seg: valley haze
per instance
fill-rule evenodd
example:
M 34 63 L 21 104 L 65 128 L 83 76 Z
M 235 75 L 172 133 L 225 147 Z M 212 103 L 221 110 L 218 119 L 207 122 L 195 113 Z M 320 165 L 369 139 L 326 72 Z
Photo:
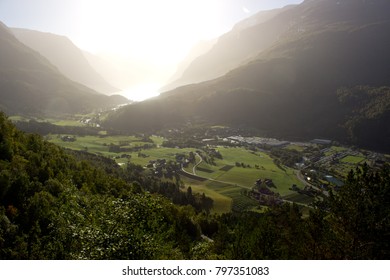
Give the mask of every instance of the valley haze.
M 116 0 L 112 1 L 72 0 L 66 2 L 45 0 L 26 1 L 22 0 L 6 0 L 0 2 L 0 20 L 8 26 L 55 34 L 65 36 L 81 49 L 95 55 L 95 58 L 87 57 L 90 63 L 102 77 L 114 87 L 124 90 L 127 98 L 137 100 L 142 100 L 159 93 L 159 89 L 167 82 L 176 71 L 179 63 L 184 60 L 191 49 L 200 42 L 212 40 L 229 31 L 235 23 L 256 13 L 260 10 L 267 10 L 281 7 L 288 4 L 297 4 L 303 0 L 288 0 L 266 1 L 245 0 L 211 1 L 180 1 L 176 0 L 160 1 L 130 1 Z M 144 89 L 154 91 L 145 94 Z M 134 92 L 139 87 L 140 92 Z

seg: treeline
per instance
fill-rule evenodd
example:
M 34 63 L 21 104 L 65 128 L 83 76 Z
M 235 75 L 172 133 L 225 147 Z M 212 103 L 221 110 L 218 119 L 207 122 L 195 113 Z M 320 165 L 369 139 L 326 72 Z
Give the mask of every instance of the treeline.
M 28 133 L 36 133 L 40 135 L 55 134 L 67 134 L 83 136 L 88 135 L 98 135 L 100 129 L 94 127 L 76 126 L 62 126 L 56 125 L 46 122 L 39 122 L 33 119 L 26 121 L 19 121 L 15 122 L 16 127 L 21 130 Z
M 187 191 L 183 191 L 184 187 L 177 172 L 175 176 L 169 179 L 174 179 L 175 183 L 170 181 L 160 180 L 160 177 L 156 177 L 146 171 L 142 166 L 128 163 L 123 176 L 125 180 L 133 183 L 139 190 L 162 195 L 178 205 L 191 205 L 197 213 L 203 212 L 209 214 L 213 206 L 213 200 L 203 194 L 193 193 L 191 187 L 187 187 Z
M 42 140 L 40 136 L 21 133 L 0 113 L 0 259 L 7 259 L 388 259 L 390 255 L 390 204 L 390 173 L 387 164 L 380 170 L 374 170 L 365 165 L 350 173 L 343 188 L 336 195 L 331 193 L 328 199 L 319 200 L 307 216 L 303 217 L 301 209 L 296 205 L 286 204 L 269 209 L 265 213 L 245 212 L 233 212 L 222 215 L 211 215 L 190 205 L 191 199 L 202 203 L 202 195 L 199 200 L 189 187 L 186 192 L 180 191 L 178 184 L 163 182 L 144 174 L 144 169 L 130 164 L 123 172 L 113 161 L 85 153 L 66 152 L 61 148 Z M 170 200 L 154 193 L 164 193 L 167 197 L 169 193 L 174 194 Z M 188 204 L 181 206 L 175 205 L 172 201 L 179 204 Z

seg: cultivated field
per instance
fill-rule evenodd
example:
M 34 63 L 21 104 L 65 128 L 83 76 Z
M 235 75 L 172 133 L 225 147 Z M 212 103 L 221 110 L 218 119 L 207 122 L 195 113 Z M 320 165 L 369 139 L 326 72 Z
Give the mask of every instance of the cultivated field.
M 215 160 L 215 165 L 210 165 L 203 161 L 197 168 L 197 175 L 208 178 L 224 182 L 228 182 L 246 188 L 252 188 L 257 179 L 272 179 L 275 186 L 272 190 L 281 194 L 283 196 L 292 192 L 288 189 L 294 184 L 303 188 L 303 184 L 297 179 L 293 169 L 286 167 L 279 167 L 274 163 L 272 158 L 268 154 L 261 152 L 255 152 L 242 148 L 218 147 L 217 149 L 221 154 L 223 158 Z
M 196 175 L 206 179 L 200 180 L 181 176 L 186 187 L 191 186 L 193 192 L 204 193 L 214 200 L 214 213 L 224 213 L 233 210 L 241 211 L 246 210 L 260 210 L 259 203 L 247 197 L 244 193 L 252 189 L 257 179 L 272 179 L 275 186 L 271 188 L 274 192 L 279 193 L 284 197 L 300 203 L 310 202 L 306 197 L 288 189 L 294 184 L 302 188 L 304 184 L 298 180 L 293 169 L 282 166 L 277 166 L 269 155 L 263 152 L 255 152 L 239 147 L 222 147 L 216 147 L 223 159 L 214 158 L 214 164 L 209 164 L 196 155 L 197 164 Z M 148 140 L 135 136 L 109 136 L 105 135 L 93 136 L 75 136 L 75 141 L 62 141 L 62 135 L 51 135 L 47 137 L 49 141 L 70 149 L 87 151 L 115 159 L 118 164 L 124 164 L 129 161 L 135 164 L 146 166 L 151 161 L 162 159 L 175 161 L 177 153 L 187 155 L 191 152 L 196 152 L 195 148 L 167 148 L 161 146 L 165 139 L 158 136 L 153 136 Z M 122 149 L 118 152 L 109 151 L 113 144 Z M 189 165 L 185 170 L 192 174 L 194 165 Z M 137 151 L 131 151 L 135 147 Z

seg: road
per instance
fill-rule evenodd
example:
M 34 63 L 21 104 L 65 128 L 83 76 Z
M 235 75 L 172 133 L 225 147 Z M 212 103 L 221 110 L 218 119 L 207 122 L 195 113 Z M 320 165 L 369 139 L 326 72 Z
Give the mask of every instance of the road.
M 246 186 L 237 184 L 230 182 L 221 181 L 211 178 L 207 177 L 203 177 L 196 174 L 196 169 L 199 164 L 204 160 L 202 158 L 197 152 L 196 155 L 197 156 L 201 159 L 200 160 L 198 163 L 197 162 L 193 168 L 193 173 L 191 173 L 185 170 L 182 164 L 181 168 L 182 166 L 181 171 L 189 175 L 194 178 L 196 178 L 200 180 L 206 180 L 219 183 L 230 185 L 232 185 L 243 188 L 251 190 L 253 188 Z
M 296 170 L 296 175 L 299 180 L 304 184 L 309 186 L 316 190 L 320 191 L 321 192 L 326 196 L 329 196 L 329 193 L 326 191 L 321 190 L 321 189 L 316 186 L 312 184 L 311 184 L 305 180 L 303 176 L 299 170 Z
M 295 172 L 298 179 L 299 180 L 305 185 L 307 185 L 316 189 L 318 189 L 317 187 L 313 185 L 306 181 L 300 171 L 301 170 L 296 170 L 296 172 Z
M 246 189 L 251 190 L 252 190 L 252 187 L 241 185 L 230 182 L 221 181 L 210 178 L 204 177 L 202 177 L 196 174 L 196 167 L 203 161 L 200 155 L 196 154 L 200 159 L 200 160 L 193 168 L 193 173 L 186 171 L 182 165 L 181 171 L 186 174 L 188 174 L 191 178 L 196 179 L 203 181 L 207 180 L 210 181 L 223 184 L 232 185 Z M 282 201 L 286 203 L 293 204 L 294 202 L 281 198 Z M 304 206 L 312 208 L 311 207 L 311 206 L 304 204 L 295 202 L 295 204 L 301 205 Z M 307 185 L 307 183 L 303 178 L 299 178 L 298 175 L 299 171 L 297 174 L 298 179 L 303 180 Z
M 201 164 L 203 160 L 201 156 L 197 153 L 194 154 L 198 157 L 199 157 L 200 161 L 194 165 L 193 170 L 193 175 L 196 175 L 196 170 L 197 166 Z

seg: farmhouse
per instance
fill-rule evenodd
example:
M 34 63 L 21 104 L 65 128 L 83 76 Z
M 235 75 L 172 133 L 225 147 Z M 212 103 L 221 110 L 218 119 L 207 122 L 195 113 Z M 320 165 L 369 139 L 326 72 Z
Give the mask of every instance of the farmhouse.
M 265 179 L 264 182 L 266 185 L 266 186 L 270 187 L 274 186 L 272 179 Z
M 294 191 L 298 191 L 301 189 L 295 184 L 294 183 L 290 189 Z
M 65 142 L 72 142 L 76 141 L 76 138 L 73 136 L 69 136 L 63 135 L 65 136 L 61 136 L 61 140 Z

